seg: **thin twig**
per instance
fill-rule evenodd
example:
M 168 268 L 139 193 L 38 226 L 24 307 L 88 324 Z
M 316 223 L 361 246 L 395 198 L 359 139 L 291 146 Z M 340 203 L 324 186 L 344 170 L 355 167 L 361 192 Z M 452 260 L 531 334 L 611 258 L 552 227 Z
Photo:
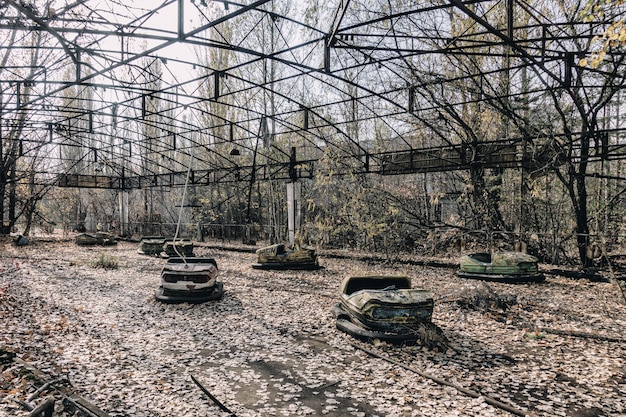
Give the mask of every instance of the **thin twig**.
M 592 339 L 610 342 L 614 342 L 619 343 L 626 344 L 626 339 L 624 338 L 614 337 L 591 333 L 584 332 L 573 330 L 565 330 L 545 328 L 539 328 L 538 331 L 551 334 L 569 336 L 575 337 Z
M 204 387 L 193 375 L 190 375 L 192 380 L 216 405 L 223 411 L 229 413 L 231 417 L 236 417 L 236 415 L 223 404 Z
M 339 379 L 338 381 L 330 382 L 323 385 L 315 389 L 319 391 L 327 389 L 331 387 L 340 383 L 341 382 Z

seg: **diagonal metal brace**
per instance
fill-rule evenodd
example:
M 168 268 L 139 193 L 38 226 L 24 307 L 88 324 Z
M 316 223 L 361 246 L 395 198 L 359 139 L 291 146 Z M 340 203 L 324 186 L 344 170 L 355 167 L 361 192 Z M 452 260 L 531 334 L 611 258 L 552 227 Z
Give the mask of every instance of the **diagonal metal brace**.
M 326 47 L 329 48 L 334 44 L 336 36 L 344 16 L 346 12 L 350 2 L 350 0 L 340 0 L 339 4 L 333 19 L 330 30 L 326 38 Z
M 482 26 L 489 32 L 501 39 L 504 43 L 520 54 L 523 59 L 531 63 L 539 68 L 551 78 L 558 82 L 563 87 L 567 87 L 565 81 L 563 80 L 557 75 L 547 69 L 544 63 L 532 56 L 516 43 L 513 38 L 503 33 L 488 22 L 465 5 L 462 0 L 449 0 L 451 4 Z M 512 24 L 508 29 L 508 33 L 512 34 Z

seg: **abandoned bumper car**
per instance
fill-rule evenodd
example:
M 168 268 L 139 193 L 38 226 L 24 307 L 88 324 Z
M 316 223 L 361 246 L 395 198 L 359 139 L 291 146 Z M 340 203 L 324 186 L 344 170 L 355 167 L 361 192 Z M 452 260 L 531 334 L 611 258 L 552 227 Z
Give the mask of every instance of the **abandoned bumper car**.
M 187 238 L 181 239 L 167 239 L 162 247 L 163 250 L 160 254 L 161 257 L 166 259 L 170 257 L 182 257 L 186 258 L 195 256 L 193 252 L 194 244 L 191 240 Z
M 98 232 L 94 233 L 79 233 L 75 238 L 75 243 L 80 246 L 104 246 L 117 245 L 117 241 L 113 235 L 105 232 Z
M 213 258 L 195 257 L 188 258 L 178 257 L 170 257 L 164 265 L 161 272 L 161 283 L 156 295 L 156 300 L 166 303 L 200 303 L 212 300 L 220 299 L 223 295 L 223 283 L 216 281 L 218 273 L 217 263 Z
M 333 307 L 337 328 L 359 339 L 370 341 L 379 340 L 394 343 L 413 343 L 419 341 L 425 345 L 441 345 L 446 341 L 440 329 L 431 322 L 434 304 L 431 294 L 427 290 L 411 288 L 411 279 L 404 276 L 352 276 L 344 279 L 340 287 L 340 302 Z
M 285 244 L 275 244 L 256 250 L 257 262 L 251 266 L 256 269 L 304 269 L 311 270 L 320 268 L 315 249 L 303 246 L 291 249 L 287 248 Z
M 151 256 L 159 256 L 163 249 L 166 239 L 161 236 L 144 236 L 141 241 L 140 246 L 138 253 Z
M 463 256 L 460 260 L 460 268 L 457 273 L 458 277 L 493 281 L 514 283 L 523 282 L 541 282 L 545 280 L 545 276 L 538 271 L 538 259 L 532 255 L 516 252 L 498 252 L 494 253 L 474 253 Z

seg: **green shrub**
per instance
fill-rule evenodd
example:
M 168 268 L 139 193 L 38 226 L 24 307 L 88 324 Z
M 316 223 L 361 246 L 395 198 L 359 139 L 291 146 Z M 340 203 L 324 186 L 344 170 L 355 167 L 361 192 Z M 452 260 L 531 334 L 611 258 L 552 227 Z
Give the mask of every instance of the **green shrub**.
M 96 268 L 113 269 L 117 269 L 119 265 L 119 261 L 116 257 L 106 254 L 100 253 L 97 260 L 95 261 L 93 266 Z

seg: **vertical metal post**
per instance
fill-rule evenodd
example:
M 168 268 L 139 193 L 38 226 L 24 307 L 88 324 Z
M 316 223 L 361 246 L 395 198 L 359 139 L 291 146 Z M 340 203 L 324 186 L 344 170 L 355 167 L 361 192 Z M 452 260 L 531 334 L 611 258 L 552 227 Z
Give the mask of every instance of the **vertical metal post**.
M 304 110 L 303 121 L 303 128 L 304 130 L 308 130 L 309 126 L 309 112 L 308 108 L 305 107 L 303 110 Z
M 81 79 L 81 63 L 80 59 L 81 59 L 79 50 L 77 50 L 76 53 L 76 72 L 75 74 L 76 78 L 76 82 L 79 83 Z M 122 43 L 123 45 L 123 41 L 122 39 Z
M 120 236 L 130 236 L 129 213 L 129 194 L 127 190 L 121 189 L 119 192 L 119 202 L 120 224 Z
M 183 39 L 184 35 L 184 0 L 179 0 L 178 3 L 178 37 L 179 39 Z
M 514 19 L 514 14 L 513 16 L 514 10 L 514 0 L 507 0 L 507 35 L 510 41 L 513 41 L 513 37 Z
M 301 225 L 301 183 L 297 181 L 286 183 L 288 212 L 288 236 L 290 245 L 294 245 L 295 241 L 295 236 Z
M 324 71 L 328 73 L 330 73 L 330 46 L 328 41 L 328 37 L 324 43 Z
M 295 182 L 299 179 L 298 178 L 296 167 L 297 160 L 296 159 L 296 147 L 291 147 L 291 152 L 289 166 L 288 171 L 290 179 Z
M 5 231 L 4 226 L 4 193 L 6 181 L 6 176 L 4 168 L 3 160 L 3 141 L 2 124 L 3 120 L 2 116 L 3 102 L 3 94 L 2 85 L 0 82 L 0 189 L 3 191 L 0 194 L 0 234 L 4 234 Z M 10 231 L 6 230 L 7 234 Z
M 565 69 L 564 82 L 566 89 L 572 86 L 573 69 L 575 65 L 575 57 L 573 52 L 565 52 Z
M 16 219 L 16 172 L 17 158 L 16 158 L 13 144 L 11 144 L 10 159 L 10 165 L 9 184 L 10 182 L 9 191 L 9 207 L 8 209 L 9 223 L 11 227 L 14 226 Z
M 220 87 L 219 83 L 220 73 L 216 71 L 214 74 L 214 99 L 218 99 L 220 95 Z
M 21 82 L 17 82 L 16 91 L 16 110 L 19 110 L 21 106 Z
M 541 52 L 542 62 L 545 61 L 546 40 L 547 32 L 547 27 L 544 23 L 542 26 L 542 33 Z
M 3 142 L 2 127 L 2 123 L 3 119 L 2 116 L 3 100 L 3 96 L 2 85 L 0 82 L 0 171 L 2 171 L 2 166 L 1 166 L 3 159 Z M 2 219 L 0 217 L 0 227 L 1 225 L 1 221 Z M 1 201 L 0 203 L 0 208 L 2 208 Z M 4 197 L 0 196 L 0 200 Z

